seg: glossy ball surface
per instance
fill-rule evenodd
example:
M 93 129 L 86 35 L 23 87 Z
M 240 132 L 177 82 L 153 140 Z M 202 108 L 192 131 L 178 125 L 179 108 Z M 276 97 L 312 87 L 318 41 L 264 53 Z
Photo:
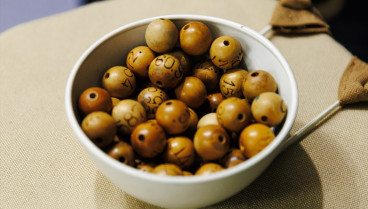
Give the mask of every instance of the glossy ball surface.
M 243 53 L 241 45 L 239 41 L 233 37 L 229 36 L 221 36 L 214 40 L 210 48 L 210 57 L 213 63 L 218 67 L 222 69 L 228 69 L 237 67 L 240 63 L 242 59 L 243 55 Z
M 125 67 L 121 66 L 114 66 L 106 71 L 103 76 L 102 80 L 102 84 L 104 88 L 105 89 L 109 92 L 111 96 L 116 97 L 120 99 L 124 99 L 129 97 L 134 91 L 136 87 L 136 79 L 134 73 L 129 69 Z
M 117 130 L 114 119 L 107 113 L 105 112 L 100 111 L 96 111 L 89 114 L 84 118 L 81 125 L 84 132 L 98 147 L 103 148 L 109 145 L 113 142 L 117 132 Z
M 183 76 L 183 73 L 179 60 L 173 56 L 168 54 L 164 54 L 155 58 L 151 63 L 149 67 L 148 74 L 150 81 L 156 86 L 160 88 L 173 88 L 177 86 L 181 81 Z
M 188 106 L 192 108 L 197 108 L 201 106 L 204 102 L 207 96 L 206 86 L 204 84 L 199 78 L 192 76 L 188 76 L 183 79 L 183 81 L 175 88 L 175 92 L 176 98 L 182 101 Z
M 228 70 L 224 73 L 220 79 L 219 85 L 220 87 L 221 93 L 226 97 L 239 97 L 239 98 L 243 97 L 243 90 L 242 86 L 244 81 L 245 80 L 248 73 L 246 70 L 239 68 L 235 68 L 237 69 L 232 69 Z
M 126 59 L 126 66 L 138 77 L 143 78 L 147 78 L 148 76 L 148 68 L 150 64 L 155 57 L 155 55 L 148 46 L 138 46 L 131 50 L 128 55 Z
M 224 170 L 224 168 L 220 165 L 216 163 L 206 163 L 202 165 L 195 173 L 195 175 L 207 176 L 217 172 L 220 171 Z
M 239 132 L 243 130 L 250 122 L 251 118 L 251 113 L 250 106 L 246 100 L 235 97 L 229 97 L 221 102 L 218 107 L 216 112 L 218 121 L 223 127 L 229 131 L 234 132 Z
M 173 99 L 174 100 L 168 100 L 161 104 L 158 108 L 156 112 L 156 120 L 159 125 L 163 127 L 167 134 L 172 134 L 172 135 L 184 133 L 188 128 L 190 124 L 190 113 L 186 104 L 182 101 Z
M 192 140 L 186 137 L 182 136 L 176 136 L 178 137 L 173 137 L 169 138 L 167 143 L 167 147 L 163 154 L 164 161 L 168 163 L 172 163 L 177 165 L 181 168 L 186 168 L 190 166 L 191 166 L 195 159 L 196 155 L 193 144 Z
M 124 99 L 126 100 L 122 100 L 113 108 L 112 112 L 112 116 L 114 119 L 118 128 L 119 132 L 123 134 L 130 134 L 135 127 L 141 123 L 146 121 L 146 112 L 142 104 L 134 100 L 130 99 Z
M 285 117 L 287 110 L 287 108 L 281 96 L 273 92 L 264 92 L 254 99 L 251 106 L 251 111 L 254 118 L 257 122 L 272 126 L 276 126 L 276 125 L 280 124 Z
M 209 28 L 204 24 L 200 22 L 190 22 L 183 26 L 181 30 L 180 31 L 180 45 L 183 51 L 190 55 L 195 55 L 193 56 L 201 55 L 208 51 L 212 41 L 212 34 Z
M 149 48 L 158 53 L 163 53 L 171 51 L 175 46 L 178 40 L 179 32 L 176 26 L 172 21 L 168 19 L 161 18 L 153 21 L 147 26 L 145 33 L 145 41 Z
M 220 160 L 221 166 L 222 164 L 225 168 L 229 168 L 239 164 L 245 161 L 246 159 L 241 150 L 239 149 L 233 149 L 228 153 Z
M 260 94 L 264 92 L 276 92 L 277 88 L 277 85 L 275 80 L 271 74 L 266 71 L 260 70 L 256 70 L 249 73 L 243 83 L 243 93 L 244 97 L 248 99 L 250 101 L 257 97 Z
M 248 126 L 243 130 L 239 138 L 239 145 L 241 152 L 242 150 L 243 155 L 249 158 L 252 157 L 264 149 L 267 145 L 271 143 L 275 137 L 275 136 L 271 128 L 266 125 L 258 123 L 256 123 Z
M 166 163 L 158 165 L 153 169 L 152 173 L 162 176 L 182 176 L 183 174 L 181 169 L 177 165 L 169 163 Z
M 193 142 L 196 152 L 200 155 L 202 159 L 212 161 L 210 160 L 215 160 L 219 159 L 224 156 L 229 149 L 230 145 L 230 139 L 225 129 L 220 126 L 216 125 L 207 125 L 198 129 L 194 136 Z
M 95 111 L 101 111 L 109 113 L 111 112 L 113 106 L 112 101 L 110 97 L 110 94 L 104 89 L 97 87 L 91 87 L 82 92 L 82 93 L 79 98 L 78 105 L 79 108 L 85 116 L 86 115 Z
M 165 148 L 167 142 L 166 141 L 166 135 L 162 127 L 157 124 L 158 123 L 150 122 L 144 122 L 135 127 L 131 135 L 131 144 L 133 148 L 137 153 L 140 156 L 146 158 L 152 158 L 157 156 L 162 153 Z
M 158 106 L 168 99 L 169 98 L 167 94 L 162 90 L 157 87 L 147 87 L 140 92 L 137 97 L 137 101 L 141 103 L 145 109 L 147 115 L 147 119 L 154 119 Z
M 197 129 L 201 128 L 202 127 L 208 125 L 220 125 L 217 119 L 217 114 L 215 113 L 209 113 L 205 115 L 200 118 L 197 125 Z
M 223 73 L 223 70 L 215 66 L 210 59 L 207 59 L 195 65 L 192 71 L 193 76 L 194 76 L 200 79 L 205 85 L 208 91 L 214 90 L 215 89 L 219 86 L 219 82 L 221 77 Z
M 217 92 L 219 93 L 214 93 L 208 94 L 207 98 L 205 102 L 206 108 L 209 112 L 216 112 L 217 109 L 219 104 L 225 99 L 223 95 L 224 94 Z
M 135 165 L 135 154 L 133 150 L 132 146 L 125 142 L 121 141 L 115 145 L 108 151 L 108 155 L 113 158 L 124 164 L 134 167 Z

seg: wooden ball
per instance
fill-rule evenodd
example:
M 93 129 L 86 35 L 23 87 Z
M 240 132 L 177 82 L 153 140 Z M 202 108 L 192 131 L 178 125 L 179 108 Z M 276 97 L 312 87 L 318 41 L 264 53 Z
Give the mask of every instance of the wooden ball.
M 150 122 L 145 122 L 136 126 L 133 131 L 131 135 L 131 144 L 133 148 L 137 153 L 140 156 L 146 158 L 152 158 L 157 156 L 162 153 L 165 148 L 167 142 L 166 141 L 166 135 L 162 127 L 157 124 L 158 123 Z
M 241 150 L 239 149 L 233 149 L 223 157 L 220 161 L 221 165 L 222 165 L 226 168 L 229 168 L 239 164 L 245 161 L 246 159 L 243 154 Z
M 183 73 L 179 60 L 173 56 L 168 54 L 164 54 L 155 58 L 151 63 L 149 67 L 148 74 L 150 81 L 156 86 L 160 88 L 173 88 L 177 86 L 181 81 L 183 76 Z
M 243 97 L 243 90 L 242 86 L 244 81 L 245 80 L 248 73 L 245 69 L 237 68 L 236 69 L 232 69 L 228 70 L 221 76 L 219 84 L 221 92 L 225 97 L 239 97 L 239 98 Z
M 150 64 L 155 57 L 155 55 L 148 46 L 138 46 L 131 50 L 128 55 L 126 59 L 126 64 L 129 69 L 138 77 L 143 78 L 147 78 L 148 76 L 148 69 Z
M 202 159 L 210 161 L 219 159 L 225 155 L 229 149 L 230 145 L 230 138 L 225 129 L 218 125 L 207 125 L 198 129 L 194 136 L 193 141 L 196 152 L 200 155 Z
M 221 102 L 218 107 L 216 112 L 218 121 L 224 128 L 231 132 L 239 132 L 250 123 L 251 117 L 251 113 L 250 106 L 246 100 L 235 97 L 229 97 Z
M 113 158 L 124 164 L 135 167 L 135 154 L 133 150 L 132 146 L 125 142 L 121 141 L 120 141 L 115 145 L 108 151 L 108 155 Z
M 117 125 L 119 132 L 123 134 L 130 134 L 135 127 L 141 123 L 146 121 L 146 112 L 142 104 L 137 101 L 130 99 L 123 99 L 125 100 L 121 100 L 113 109 L 112 112 L 112 116 L 114 119 Z
M 84 118 L 81 125 L 84 132 L 91 140 L 94 144 L 95 143 L 98 147 L 103 148 L 109 145 L 113 142 L 117 132 L 117 128 L 114 120 L 108 113 L 100 111 L 96 111 L 89 114 Z
M 153 169 L 152 173 L 162 176 L 182 176 L 183 174 L 181 169 L 177 165 L 169 163 L 166 163 L 158 165 Z
M 110 97 L 110 94 L 104 89 L 97 87 L 91 87 L 82 92 L 82 93 L 79 98 L 78 105 L 79 108 L 85 116 L 86 115 L 95 111 L 101 111 L 109 113 L 111 112 L 113 106 L 112 101 Z
M 199 167 L 195 173 L 195 175 L 206 176 L 210 175 L 217 172 L 224 170 L 224 168 L 220 165 L 216 163 L 207 163 L 203 164 L 200 168 Z
M 239 41 L 233 37 L 229 36 L 221 36 L 214 40 L 210 48 L 210 56 L 213 63 L 218 67 L 222 69 L 228 69 L 237 67 L 240 63 L 242 59 L 243 55 L 242 47 Z
M 287 108 L 282 98 L 277 93 L 271 92 L 264 92 L 254 99 L 251 106 L 251 111 L 254 118 L 257 122 L 272 126 L 275 126 L 281 123 L 285 117 L 287 110 Z
M 190 115 L 190 122 L 188 127 L 186 131 L 186 133 L 190 135 L 191 134 L 192 134 L 197 130 L 197 126 L 199 119 L 197 114 L 193 109 L 188 107 L 188 108 Z
M 179 100 L 171 99 L 173 100 L 168 100 L 161 104 L 158 108 L 156 112 L 156 120 L 158 124 L 162 127 L 163 127 L 167 134 L 172 134 L 172 135 L 184 133 L 188 128 L 190 124 L 190 113 L 186 104 L 183 102 Z
M 205 102 L 206 106 L 207 105 L 206 109 L 210 112 L 216 112 L 217 109 L 219 104 L 225 99 L 222 93 L 216 92 L 218 93 L 214 93 L 208 94 L 207 98 Z
M 141 103 L 145 109 L 147 115 L 147 119 L 154 119 L 158 106 L 164 102 L 165 101 L 169 99 L 168 95 L 162 90 L 157 87 L 149 87 L 144 89 L 138 94 L 137 101 Z
M 191 73 L 192 67 L 192 58 L 187 54 L 181 50 L 178 49 L 171 52 L 168 52 L 168 54 L 173 56 L 177 58 L 179 61 L 183 71 L 183 76 L 187 76 Z
M 167 147 L 163 154 L 164 161 L 168 163 L 172 163 L 177 165 L 181 168 L 187 168 L 192 165 L 195 159 L 195 152 L 192 140 L 186 137 L 182 136 L 178 136 L 176 137 L 172 137 L 168 139 L 167 143 Z
M 260 94 L 264 92 L 276 92 L 277 88 L 277 84 L 275 80 L 271 74 L 266 71 L 260 70 L 256 70 L 249 73 L 243 83 L 242 89 L 244 97 L 248 99 L 250 101 L 257 97 Z
M 158 53 L 163 53 L 171 51 L 175 46 L 178 40 L 179 31 L 178 30 L 176 26 L 172 21 L 168 19 L 161 18 L 153 21 L 147 26 L 145 33 L 145 41 L 149 48 Z
M 201 106 L 204 102 L 207 96 L 206 86 L 203 83 L 199 78 L 193 76 L 189 76 L 184 78 L 182 82 L 175 88 L 175 92 L 176 98 L 182 101 L 187 105 L 192 108 L 197 108 Z
M 243 155 L 249 158 L 252 157 L 263 150 L 268 144 L 272 142 L 275 137 L 275 136 L 271 128 L 266 125 L 258 123 L 256 123 L 248 126 L 242 131 L 240 136 L 239 139 L 239 145 L 241 152 L 242 150 Z
M 196 77 L 200 79 L 205 85 L 207 89 L 207 91 L 211 91 L 217 88 L 218 88 L 220 79 L 223 73 L 223 70 L 215 66 L 210 59 L 209 59 L 202 61 L 194 66 L 192 74 Z
M 194 55 L 196 56 L 201 55 L 208 51 L 212 41 L 212 34 L 209 28 L 204 24 L 200 22 L 190 22 L 183 26 L 181 30 L 180 31 L 180 45 L 184 52 L 185 52 L 190 55 Z
M 102 80 L 102 84 L 105 89 L 109 92 L 111 96 L 116 97 L 120 99 L 125 99 L 132 95 L 132 94 L 135 90 L 136 86 L 136 80 L 135 76 L 131 70 L 125 67 L 121 66 L 114 66 L 106 71 L 103 76 Z

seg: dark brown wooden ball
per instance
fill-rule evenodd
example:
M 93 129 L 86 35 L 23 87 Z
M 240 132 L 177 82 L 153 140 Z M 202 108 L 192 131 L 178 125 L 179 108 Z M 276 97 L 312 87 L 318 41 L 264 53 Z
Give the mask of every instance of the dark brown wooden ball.
M 166 135 L 162 127 L 156 123 L 152 122 L 144 122 L 135 127 L 131 135 L 131 144 L 133 148 L 137 153 L 140 156 L 146 158 L 152 158 L 157 156 L 162 153 L 166 146 L 167 141 L 166 140 Z
M 125 142 L 121 141 L 120 141 L 115 145 L 108 151 L 108 155 L 113 158 L 124 164 L 134 167 L 135 165 L 135 154 L 133 149 L 132 146 Z
M 97 111 L 101 111 L 109 113 L 111 112 L 113 106 L 112 101 L 110 95 L 105 89 L 97 87 L 91 87 L 82 92 L 82 93 L 79 98 L 78 105 L 79 108 L 84 115 L 86 115 L 92 112 Z

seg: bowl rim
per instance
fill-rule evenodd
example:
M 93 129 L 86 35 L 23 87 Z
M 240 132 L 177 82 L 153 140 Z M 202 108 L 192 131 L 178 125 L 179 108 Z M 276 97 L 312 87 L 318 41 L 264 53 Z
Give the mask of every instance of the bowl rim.
M 261 161 L 274 152 L 277 152 L 280 148 L 287 141 L 287 136 L 291 129 L 296 117 L 298 106 L 298 94 L 296 81 L 293 73 L 289 65 L 283 56 L 275 46 L 266 38 L 252 29 L 244 25 L 225 19 L 217 17 L 203 15 L 183 14 L 177 14 L 175 15 L 161 15 L 138 20 L 122 26 L 106 34 L 95 42 L 82 54 L 73 67 L 68 78 L 65 89 L 65 105 L 67 117 L 71 126 L 79 141 L 94 155 L 102 161 L 117 170 L 131 176 L 142 179 L 159 183 L 176 184 L 190 184 L 210 182 L 230 177 L 250 168 Z M 282 128 L 274 140 L 258 154 L 238 165 L 207 176 L 161 176 L 145 172 L 124 164 L 110 157 L 101 149 L 96 146 L 84 133 L 74 113 L 72 101 L 72 91 L 74 83 L 74 79 L 77 74 L 78 70 L 88 56 L 104 42 L 110 38 L 124 31 L 147 24 L 152 21 L 159 18 L 163 18 L 170 19 L 174 21 L 182 20 L 189 21 L 205 21 L 229 26 L 239 31 L 245 32 L 254 39 L 258 40 L 260 44 L 264 45 L 277 59 L 284 68 L 292 85 L 291 92 L 292 101 L 288 106 L 288 112 Z

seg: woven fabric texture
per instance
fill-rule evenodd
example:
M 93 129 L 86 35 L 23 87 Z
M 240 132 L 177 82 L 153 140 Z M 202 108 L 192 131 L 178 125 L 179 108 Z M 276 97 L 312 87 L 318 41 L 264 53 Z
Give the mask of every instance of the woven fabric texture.
M 132 1 L 114 0 L 95 3 L 64 13 L 20 25 L 0 34 L 0 208 L 157 208 L 124 193 L 112 184 L 95 166 L 89 158 L 69 126 L 64 109 L 64 91 L 67 78 L 75 62 L 88 47 L 103 35 L 122 25 L 144 18 L 169 14 L 199 14 L 225 18 L 245 25 L 257 31 L 261 30 L 269 24 L 277 1 L 269 0 L 233 0 L 229 1 L 193 0 L 180 1 L 162 0 L 138 0 Z M 302 143 L 291 147 L 279 155 L 265 172 L 253 183 L 238 194 L 229 199 L 207 208 L 366 208 L 368 204 L 368 111 L 367 103 L 359 103 L 345 107 L 306 137 Z M 334 40 L 329 34 L 322 34 L 288 36 L 274 35 L 271 40 L 286 58 L 294 73 L 298 84 L 299 104 L 298 114 L 291 133 L 296 131 L 337 100 L 337 94 L 340 78 L 352 58 L 352 54 Z

